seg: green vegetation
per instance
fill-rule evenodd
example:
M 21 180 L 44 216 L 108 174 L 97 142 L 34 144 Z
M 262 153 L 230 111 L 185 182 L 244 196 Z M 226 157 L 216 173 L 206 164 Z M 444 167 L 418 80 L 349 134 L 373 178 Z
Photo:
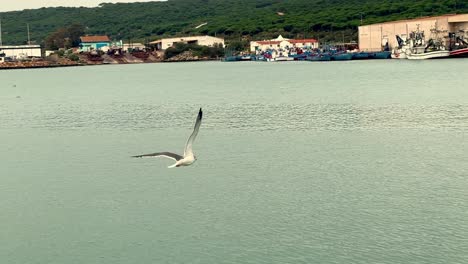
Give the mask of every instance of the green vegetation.
M 220 57 L 224 56 L 224 49 L 221 45 L 214 47 L 201 46 L 199 45 L 194 44 L 176 43 L 174 46 L 165 50 L 165 58 L 168 59 L 175 56 L 180 54 L 186 51 L 192 51 L 192 54 L 199 57 L 204 58 L 211 58 L 211 59 Z
M 115 39 L 138 41 L 152 40 L 167 36 L 204 34 L 225 37 L 227 41 L 245 42 L 252 38 L 259 39 L 275 37 L 280 34 L 286 37 L 314 37 L 323 40 L 342 40 L 344 34 L 346 40 L 356 40 L 357 25 L 366 24 L 424 16 L 468 12 L 468 1 L 446 0 L 434 1 L 428 0 L 233 0 L 170 0 L 161 2 L 102 4 L 97 8 L 47 8 L 1 13 L 3 33 L 3 44 L 23 44 L 27 42 L 26 22 L 30 24 L 32 40 L 45 45 L 47 36 L 61 28 L 65 28 L 73 24 L 85 25 L 84 31 L 88 34 L 106 34 Z M 195 28 L 205 22 L 209 24 Z
M 73 54 L 70 54 L 66 57 L 72 61 L 79 61 L 79 59 L 78 55 L 71 53 Z

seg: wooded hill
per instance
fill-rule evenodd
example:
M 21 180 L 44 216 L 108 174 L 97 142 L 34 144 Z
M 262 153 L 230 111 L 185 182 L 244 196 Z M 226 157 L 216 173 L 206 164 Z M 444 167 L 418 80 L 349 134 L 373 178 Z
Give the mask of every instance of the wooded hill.
M 86 34 L 107 34 L 112 38 L 142 42 L 168 36 L 205 34 L 225 37 L 227 41 L 271 38 L 281 34 L 286 37 L 314 37 L 323 40 L 357 40 L 357 26 L 379 22 L 452 13 L 468 13 L 468 1 L 452 0 L 277 0 L 169 0 L 162 2 L 103 4 L 95 8 L 68 8 L 62 7 L 37 9 L 0 13 L 3 32 L 3 41 L 4 45 L 23 44 L 27 42 L 27 22 L 30 26 L 31 39 L 42 45 L 46 37 L 57 29 L 75 24 L 84 25 Z M 197 26 L 206 22 L 207 24 L 198 28 Z

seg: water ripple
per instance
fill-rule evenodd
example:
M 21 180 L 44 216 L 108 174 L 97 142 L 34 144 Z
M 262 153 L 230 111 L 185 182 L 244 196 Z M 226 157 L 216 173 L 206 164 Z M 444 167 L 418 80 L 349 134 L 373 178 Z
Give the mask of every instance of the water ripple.
M 234 104 L 230 105 L 206 105 L 204 128 L 209 129 L 231 129 L 252 131 L 281 130 L 301 131 L 306 130 L 370 130 L 403 129 L 451 130 L 465 131 L 468 127 L 468 105 L 386 105 L 382 106 L 370 105 L 338 104 L 306 104 L 302 105 L 288 104 Z M 1 127 L 8 128 L 78 129 L 82 128 L 131 130 L 177 128 L 186 126 L 192 122 L 196 111 L 193 106 L 182 106 L 118 103 L 105 105 L 92 104 L 88 105 L 59 104 L 39 105 L 12 111 L 9 104 L 0 105 L 0 114 L 3 120 Z

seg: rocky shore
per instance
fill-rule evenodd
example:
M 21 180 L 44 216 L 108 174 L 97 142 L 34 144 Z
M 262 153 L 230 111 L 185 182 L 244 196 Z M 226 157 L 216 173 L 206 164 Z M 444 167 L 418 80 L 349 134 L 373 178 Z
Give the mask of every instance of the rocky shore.
M 6 62 L 0 63 L 0 69 L 14 69 L 37 68 L 59 67 L 74 66 L 99 65 L 114 64 L 132 64 L 147 63 L 170 62 L 204 61 L 211 60 L 208 58 L 195 56 L 192 51 L 186 51 L 168 59 L 164 59 L 164 53 L 160 52 L 149 52 L 137 51 L 139 52 L 124 53 L 119 55 L 97 54 L 85 53 L 77 54 L 77 58 L 73 60 L 65 56 L 60 58 L 58 55 L 52 55 L 42 60 L 24 61 Z
M 10 62 L 6 62 L 0 63 L 0 70 L 3 69 L 15 69 L 36 68 L 44 68 L 59 67 L 76 66 L 80 66 L 83 64 L 76 62 L 66 60 L 68 61 L 63 61 L 58 63 L 54 63 L 49 61 L 24 61 Z

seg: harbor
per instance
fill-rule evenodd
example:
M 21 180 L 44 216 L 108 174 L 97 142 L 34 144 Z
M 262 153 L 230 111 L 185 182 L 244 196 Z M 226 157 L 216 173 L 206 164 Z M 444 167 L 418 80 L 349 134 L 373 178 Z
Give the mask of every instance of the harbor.
M 417 60 L 443 58 L 455 58 L 468 57 L 468 14 L 450 15 L 432 17 L 425 17 L 416 19 L 390 22 L 363 26 L 359 26 L 359 43 L 333 43 L 327 44 L 321 43 L 316 39 L 287 39 L 280 36 L 274 39 L 259 41 L 252 41 L 250 45 L 250 53 L 226 57 L 225 61 L 240 61 L 251 60 L 273 62 L 305 60 L 306 61 L 335 61 L 381 59 L 402 59 Z
M 358 26 L 358 40 L 345 42 L 345 36 L 341 42 L 325 43 L 316 38 L 286 38 L 280 35 L 273 39 L 255 40 L 250 41 L 250 46 L 242 49 L 233 49 L 231 43 L 223 38 L 204 35 L 167 38 L 161 38 L 143 43 L 129 41 L 124 42 L 120 39 L 113 40 L 106 35 L 81 36 L 77 42 L 77 47 L 72 47 L 64 42 L 62 48 L 57 46 L 55 50 L 47 50 L 31 41 L 28 24 L 27 29 L 28 45 L 6 46 L 2 44 L 2 29 L 0 21 L 0 69 L 15 69 L 112 64 L 123 64 L 220 60 L 227 62 L 249 61 L 272 62 L 304 61 L 317 62 L 384 59 L 399 59 L 418 60 L 448 58 L 459 58 L 468 57 L 468 14 L 451 14 L 440 16 L 419 18 Z
M 65 0 L 4 1 L 0 15 L 0 118 L 1 158 L 0 175 L 0 264 L 183 264 L 446 264 L 468 263 L 468 136 L 467 41 L 468 17 L 449 12 L 468 13 L 468 2 L 419 0 L 383 1 L 234 0 L 111 0 L 107 1 L 73 0 L 68 8 Z M 13 5 L 26 9 L 15 12 Z M 93 7 L 80 6 L 86 1 Z

